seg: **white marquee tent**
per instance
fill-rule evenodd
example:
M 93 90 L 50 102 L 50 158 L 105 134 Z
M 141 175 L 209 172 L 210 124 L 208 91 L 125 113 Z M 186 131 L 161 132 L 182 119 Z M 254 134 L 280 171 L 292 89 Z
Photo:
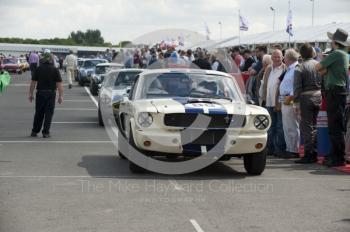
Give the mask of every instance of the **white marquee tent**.
M 231 47 L 241 45 L 248 45 L 269 44 L 271 45 L 276 43 L 285 44 L 289 43 L 289 38 L 288 34 L 285 29 L 273 32 L 265 32 L 256 34 L 244 35 L 240 37 L 240 39 L 236 36 L 228 38 L 222 40 L 210 41 L 204 41 L 201 43 L 196 44 L 196 47 L 201 47 L 210 49 L 214 48 L 218 48 Z M 308 42 L 313 43 L 325 43 L 330 41 L 327 36 L 327 32 L 335 32 L 337 28 L 341 28 L 350 33 L 350 23 L 330 23 L 330 24 L 308 27 L 294 28 L 294 36 L 292 36 L 290 40 L 291 44 Z

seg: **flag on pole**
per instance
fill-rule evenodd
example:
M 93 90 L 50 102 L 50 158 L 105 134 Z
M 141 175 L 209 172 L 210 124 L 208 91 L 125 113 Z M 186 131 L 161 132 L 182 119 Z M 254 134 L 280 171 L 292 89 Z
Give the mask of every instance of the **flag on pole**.
M 246 18 L 239 13 L 239 18 L 240 30 L 243 31 L 248 31 L 249 25 L 247 18 Z
M 210 40 L 210 35 L 211 33 L 207 24 L 208 23 L 205 23 L 205 27 L 206 35 L 207 40 Z
M 184 36 L 181 34 L 182 35 L 178 36 L 179 46 L 183 46 L 181 47 L 185 46 L 185 43 Z
M 293 36 L 293 32 L 292 19 L 292 11 L 293 10 L 289 9 L 287 19 L 287 27 L 286 32 L 291 36 Z

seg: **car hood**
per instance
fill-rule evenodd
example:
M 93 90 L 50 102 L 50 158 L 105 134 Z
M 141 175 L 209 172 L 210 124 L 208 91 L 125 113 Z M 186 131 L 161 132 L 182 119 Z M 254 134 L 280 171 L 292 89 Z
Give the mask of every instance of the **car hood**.
M 209 99 L 201 100 L 197 99 L 175 98 L 170 99 L 159 99 L 147 100 L 139 101 L 139 107 L 143 107 L 143 103 L 151 104 L 158 111 L 156 112 L 165 114 L 174 113 L 192 113 L 215 114 L 241 114 L 239 115 L 250 113 L 255 113 L 260 109 L 251 109 L 247 112 L 247 106 L 244 102 L 234 101 L 233 102 L 223 99 Z

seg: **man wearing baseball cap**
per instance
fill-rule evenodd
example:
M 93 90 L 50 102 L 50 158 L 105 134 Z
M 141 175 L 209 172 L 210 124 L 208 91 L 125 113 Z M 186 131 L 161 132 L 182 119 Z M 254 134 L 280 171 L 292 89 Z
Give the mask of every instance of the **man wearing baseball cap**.
M 62 101 L 63 90 L 62 83 L 62 79 L 59 71 L 53 64 L 53 58 L 51 53 L 49 50 L 45 50 L 42 57 L 40 65 L 35 71 L 32 77 L 29 92 L 29 100 L 31 103 L 34 99 L 34 90 L 36 87 L 35 108 L 35 113 L 32 131 L 31 134 L 32 137 L 37 137 L 37 135 L 42 129 L 42 133 L 44 138 L 50 138 L 50 127 L 54 112 L 56 96 L 56 91 L 58 91 L 58 103 L 61 104 L 63 100 Z
M 316 70 L 325 75 L 324 86 L 325 90 L 327 111 L 328 123 L 328 128 L 331 145 L 331 149 L 328 160 L 326 164 L 327 166 L 332 167 L 343 166 L 345 163 L 345 138 L 344 134 L 345 132 L 344 117 L 346 102 L 346 97 L 348 93 L 348 69 L 349 59 L 346 48 L 350 45 L 347 41 L 348 33 L 342 29 L 338 28 L 335 33 L 327 32 L 328 36 L 332 41 L 332 47 L 333 51 L 318 64 L 316 66 Z

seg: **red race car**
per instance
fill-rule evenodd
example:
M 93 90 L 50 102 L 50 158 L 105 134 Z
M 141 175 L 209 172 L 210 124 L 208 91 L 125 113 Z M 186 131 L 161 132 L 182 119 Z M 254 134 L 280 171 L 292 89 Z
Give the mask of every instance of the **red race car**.
M 4 58 L 1 65 L 3 69 L 9 72 L 14 72 L 20 74 L 24 71 L 24 67 L 23 65 L 18 58 Z

